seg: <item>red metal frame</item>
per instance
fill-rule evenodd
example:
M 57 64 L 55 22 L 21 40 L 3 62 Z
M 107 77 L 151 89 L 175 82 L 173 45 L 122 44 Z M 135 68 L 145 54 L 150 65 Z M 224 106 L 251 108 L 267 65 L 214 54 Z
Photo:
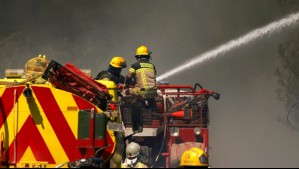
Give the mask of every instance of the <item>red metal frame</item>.
M 208 115 L 203 113 L 208 113 L 203 106 L 205 99 L 207 99 L 210 91 L 203 89 L 197 92 L 193 86 L 187 85 L 159 85 L 158 88 L 160 93 L 164 96 L 162 100 L 162 105 L 159 105 L 159 108 L 164 110 L 157 110 L 155 111 L 163 113 L 163 119 L 166 129 L 165 127 L 166 132 L 164 140 L 164 148 L 161 154 L 165 159 L 165 166 L 162 166 L 167 168 L 171 167 L 171 163 L 172 157 L 171 153 L 173 144 L 190 142 L 188 143 L 197 143 L 196 145 L 202 143 L 205 152 L 208 153 L 209 139 L 209 132 L 207 127 L 208 125 L 207 119 L 203 119 L 208 117 Z M 193 112 L 198 114 L 195 114 L 199 117 L 196 122 L 192 123 L 186 123 L 184 115 L 178 119 L 173 119 L 179 121 L 170 123 L 169 119 L 173 109 L 176 110 L 173 106 L 180 106 L 184 107 L 184 102 L 186 98 L 194 99 L 195 98 L 201 103 L 200 108 L 195 110 L 191 112 L 191 119 L 194 120 Z M 172 127 L 178 127 L 180 131 L 179 136 L 171 136 L 170 133 Z M 197 137 L 194 133 L 194 128 L 199 127 L 201 130 L 200 136 Z M 160 128 L 163 126 L 152 125 L 150 126 L 144 125 L 145 128 Z M 202 140 L 198 140 L 199 137 Z M 155 100 L 160 100 L 159 98 Z M 129 104 L 126 104 L 127 107 Z M 161 95 L 157 97 L 161 97 Z M 182 102 L 182 104 L 178 103 Z

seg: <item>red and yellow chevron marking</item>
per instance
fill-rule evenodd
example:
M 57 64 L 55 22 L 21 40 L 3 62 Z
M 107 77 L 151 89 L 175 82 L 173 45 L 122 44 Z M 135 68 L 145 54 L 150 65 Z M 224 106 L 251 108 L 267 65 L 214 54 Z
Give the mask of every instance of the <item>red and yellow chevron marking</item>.
M 4 136 L 2 140 L 6 150 L 6 159 L 12 163 L 16 161 L 21 168 L 21 164 L 29 161 L 46 162 L 48 167 L 53 167 L 62 163 L 88 157 L 90 155 L 83 151 L 81 152 L 77 147 L 78 114 L 79 110 L 94 108 L 97 113 L 102 111 L 92 104 L 77 96 L 67 92 L 44 85 L 45 86 L 32 85 L 33 97 L 28 100 L 22 93 L 22 92 L 26 86 L 22 86 L 3 88 L 0 87 L 0 133 Z M 104 151 L 104 156 L 108 157 L 112 154 L 115 148 L 115 138 L 112 131 L 107 131 L 107 144 L 112 145 Z M 16 137 L 16 142 L 14 141 Z

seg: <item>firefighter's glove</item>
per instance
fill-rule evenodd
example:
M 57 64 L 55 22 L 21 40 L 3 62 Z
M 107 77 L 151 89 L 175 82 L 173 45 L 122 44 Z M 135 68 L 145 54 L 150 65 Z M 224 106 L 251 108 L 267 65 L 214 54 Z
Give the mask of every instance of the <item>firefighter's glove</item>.
M 123 98 L 123 96 L 122 92 L 118 91 L 117 92 L 119 97 Z
M 122 94 L 123 98 L 124 97 L 128 95 L 130 95 L 129 89 L 124 89 L 121 94 Z

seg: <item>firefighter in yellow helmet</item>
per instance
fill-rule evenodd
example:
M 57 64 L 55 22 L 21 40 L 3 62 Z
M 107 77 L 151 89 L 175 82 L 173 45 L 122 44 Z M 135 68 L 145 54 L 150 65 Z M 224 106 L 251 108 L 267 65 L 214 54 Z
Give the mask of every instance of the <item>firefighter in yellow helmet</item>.
M 96 80 L 107 80 L 114 81 L 117 86 L 120 83 L 124 83 L 125 79 L 121 74 L 122 69 L 127 67 L 126 61 L 123 57 L 119 56 L 116 56 L 111 59 L 109 66 L 107 70 L 102 70 L 104 71 L 99 72 L 95 79 Z
M 125 96 L 130 95 L 135 96 L 134 102 L 132 107 L 132 121 L 134 125 L 132 126 L 133 132 L 143 132 L 143 119 L 141 113 L 141 107 L 145 107 L 147 110 L 147 115 L 148 119 L 146 121 L 150 126 L 151 122 L 151 113 L 156 110 L 155 96 L 157 96 L 156 72 L 155 65 L 150 62 L 151 57 L 151 53 L 146 46 L 141 46 L 137 48 L 135 56 L 138 62 L 133 63 L 129 69 L 127 76 L 126 74 L 125 88 L 127 88 L 122 91 L 122 95 Z
M 141 158 L 141 152 L 140 145 L 134 142 L 131 142 L 131 143 L 127 145 L 126 152 L 126 158 L 123 163 L 122 162 L 121 168 L 148 168 L 148 166 L 146 164 L 142 163 Z
M 37 83 L 45 83 L 46 81 L 41 77 L 44 72 L 46 69 L 49 63 L 49 62 L 46 57 L 46 55 L 43 55 L 42 57 L 41 53 L 38 57 L 35 57 L 31 59 L 25 64 L 24 71 L 26 80 L 28 80 L 28 82 Z
M 147 47 L 145 46 L 141 46 L 137 48 L 135 57 L 137 60 L 137 62 L 133 63 L 130 68 L 128 73 L 126 76 L 126 85 L 131 85 L 133 80 L 134 82 L 134 88 L 130 88 L 126 90 L 124 90 L 123 95 L 142 95 L 146 98 L 154 98 L 157 94 L 156 73 L 156 69 L 154 65 L 150 62 L 151 57 L 151 53 Z
M 184 152 L 181 157 L 180 164 L 180 168 L 199 168 L 197 167 L 207 168 L 209 167 L 208 158 L 207 154 L 201 149 L 196 147 L 194 147 Z

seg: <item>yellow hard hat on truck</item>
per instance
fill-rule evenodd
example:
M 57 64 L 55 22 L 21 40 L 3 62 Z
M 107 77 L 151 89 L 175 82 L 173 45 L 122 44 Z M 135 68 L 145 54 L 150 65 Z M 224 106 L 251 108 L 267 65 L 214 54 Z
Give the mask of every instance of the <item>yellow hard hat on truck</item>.
M 209 166 L 208 161 L 208 157 L 206 153 L 201 149 L 196 147 L 194 147 L 184 152 L 182 155 L 180 163 L 180 167 L 196 167 L 194 166 L 203 167 L 207 167 Z
M 46 57 L 46 55 L 43 55 L 42 57 L 41 53 L 38 57 L 35 57 L 26 62 L 24 69 L 25 76 L 27 80 L 37 77 L 35 78 L 37 79 L 31 80 L 35 83 L 43 83 L 47 81 L 43 79 L 40 76 L 43 74 L 47 67 L 49 63 L 49 62 Z

